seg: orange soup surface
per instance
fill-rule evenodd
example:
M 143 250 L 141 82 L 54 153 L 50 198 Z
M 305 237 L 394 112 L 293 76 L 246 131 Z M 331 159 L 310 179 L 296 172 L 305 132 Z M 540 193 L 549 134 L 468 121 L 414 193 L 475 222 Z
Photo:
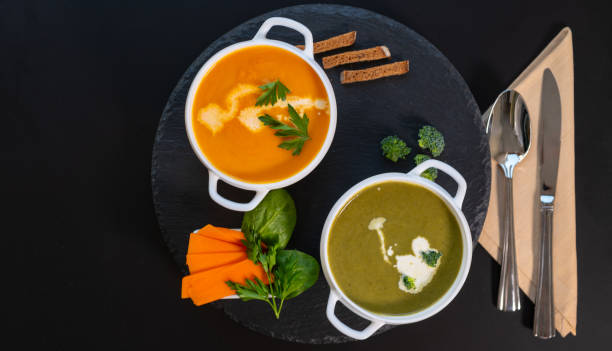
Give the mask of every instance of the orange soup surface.
M 260 45 L 241 49 L 233 52 L 220 59 L 206 74 L 197 89 L 192 110 L 194 131 L 198 145 L 210 162 L 221 172 L 238 180 L 250 183 L 267 183 L 276 182 L 290 177 L 298 173 L 314 159 L 324 143 L 329 128 L 329 103 L 324 85 L 314 70 L 298 56 L 286 50 L 271 46 Z M 267 114 L 284 123 L 290 125 L 288 109 L 290 103 L 302 117 L 305 113 L 309 119 L 308 132 L 310 139 L 306 141 L 300 154 L 295 156 L 289 151 L 277 146 L 286 139 L 273 134 L 277 132 L 261 122 L 257 117 Z M 275 105 L 255 106 L 256 100 L 264 91 L 259 86 L 278 80 L 290 90 L 286 101 L 278 100 Z

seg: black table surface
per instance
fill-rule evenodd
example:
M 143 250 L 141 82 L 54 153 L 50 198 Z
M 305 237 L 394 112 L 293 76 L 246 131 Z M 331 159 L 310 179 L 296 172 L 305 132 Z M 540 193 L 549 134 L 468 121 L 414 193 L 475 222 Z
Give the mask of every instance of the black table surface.
M 10 295 L 3 303 L 3 319 L 11 324 L 5 335 L 17 339 L 22 347 L 37 345 L 52 349 L 236 349 L 250 347 L 313 349 L 314 345 L 292 344 L 257 334 L 237 324 L 215 308 L 196 308 L 188 301 L 179 299 L 181 273 L 164 246 L 153 210 L 150 179 L 151 149 L 159 117 L 172 88 L 193 59 L 216 38 L 241 23 L 264 12 L 302 2 L 284 1 L 149 1 L 129 2 L 108 0 L 95 2 L 75 1 L 0 1 L 0 105 L 3 109 L 0 145 L 0 197 L 3 201 L 2 221 L 4 269 L 9 275 L 2 287 Z M 326 349 L 367 350 L 394 347 L 428 350 L 464 349 L 481 350 L 567 350 L 609 348 L 608 335 L 612 330 L 612 237 L 608 221 L 612 191 L 608 183 L 612 175 L 612 143 L 608 141 L 612 128 L 612 27 L 609 4 L 581 1 L 506 1 L 410 2 L 377 0 L 343 2 L 378 12 L 406 24 L 438 47 L 464 76 L 482 111 L 566 24 L 573 29 L 575 62 L 575 116 L 578 271 L 578 335 L 543 342 L 530 336 L 533 306 L 523 295 L 524 309 L 516 313 L 497 313 L 494 303 L 500 268 L 480 246 L 476 249 L 469 278 L 455 301 L 443 312 L 430 319 L 408 327 L 397 328 L 363 342 L 320 346 Z

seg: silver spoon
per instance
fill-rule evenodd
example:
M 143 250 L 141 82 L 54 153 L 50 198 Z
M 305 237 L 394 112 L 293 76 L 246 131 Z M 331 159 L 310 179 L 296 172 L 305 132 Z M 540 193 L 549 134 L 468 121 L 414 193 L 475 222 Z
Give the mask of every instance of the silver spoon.
M 505 215 L 503 221 L 501 273 L 499 287 L 497 308 L 502 311 L 515 311 L 520 310 L 519 286 L 517 272 L 514 229 L 512 181 L 514 168 L 525 156 L 528 152 L 530 147 L 530 118 L 523 99 L 517 91 L 507 90 L 500 94 L 490 110 L 486 130 L 489 137 L 489 144 L 492 157 L 500 166 L 504 174 L 505 200 Z

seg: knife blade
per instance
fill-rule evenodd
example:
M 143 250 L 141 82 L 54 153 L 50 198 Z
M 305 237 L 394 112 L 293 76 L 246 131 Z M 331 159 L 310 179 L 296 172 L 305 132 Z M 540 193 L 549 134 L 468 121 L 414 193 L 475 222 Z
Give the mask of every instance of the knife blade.
M 543 78 L 540 116 L 541 122 L 541 128 L 540 135 L 542 135 L 540 146 L 540 153 L 541 191 L 541 195 L 548 196 L 555 196 L 560 148 L 561 124 L 561 104 L 559 90 L 555 78 L 550 70 L 546 69 L 543 74 Z
M 546 339 L 555 337 L 553 287 L 552 249 L 553 215 L 560 149 L 561 127 L 561 103 L 559 90 L 554 76 L 550 70 L 546 69 L 543 74 L 541 100 L 539 142 L 539 161 L 541 185 L 540 192 L 540 209 L 542 220 L 541 242 L 536 291 L 533 335 L 537 337 Z

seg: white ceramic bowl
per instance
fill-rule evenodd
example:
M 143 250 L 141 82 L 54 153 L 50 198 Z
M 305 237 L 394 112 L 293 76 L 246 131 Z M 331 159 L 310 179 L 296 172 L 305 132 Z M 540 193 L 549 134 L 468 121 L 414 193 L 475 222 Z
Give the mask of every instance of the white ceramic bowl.
M 329 214 L 325 223 L 322 234 L 320 248 L 321 263 L 325 277 L 330 286 L 330 294 L 326 311 L 327 316 L 332 325 L 341 332 L 350 337 L 361 340 L 369 337 L 381 327 L 386 324 L 407 324 L 417 322 L 430 317 L 439 312 L 451 302 L 458 293 L 465 281 L 470 267 L 472 255 L 472 239 L 469 226 L 461 210 L 467 186 L 463 177 L 452 167 L 438 160 L 429 160 L 422 163 L 406 174 L 402 173 L 385 173 L 365 179 L 348 190 L 335 204 Z M 463 246 L 461 265 L 457 277 L 447 292 L 432 305 L 418 312 L 404 315 L 386 315 L 374 313 L 364 309 L 349 299 L 340 289 L 331 271 L 328 256 L 328 240 L 333 222 L 339 212 L 354 195 L 363 189 L 374 184 L 387 182 L 390 181 L 404 182 L 418 185 L 426 188 L 434 193 L 444 201 L 455 217 L 460 226 Z M 370 325 L 361 331 L 354 330 L 340 321 L 335 314 L 335 306 L 338 301 L 344 304 L 347 308 L 361 317 L 370 321 Z M 455 180 L 458 185 L 457 193 L 454 197 L 437 184 L 420 176 L 425 170 L 433 167 L 443 171 Z
M 313 39 L 310 30 L 300 23 L 290 19 L 279 17 L 273 17 L 266 20 L 259 29 L 252 40 L 237 43 L 223 49 L 215 54 L 204 64 L 195 77 L 190 87 L 186 101 L 185 110 L 185 122 L 187 134 L 192 148 L 199 159 L 209 170 L 209 193 L 212 199 L 222 206 L 235 211 L 249 211 L 256 207 L 270 190 L 286 187 L 299 181 L 311 172 L 320 162 L 327 152 L 332 142 L 337 122 L 337 110 L 336 101 L 332 86 L 324 71 L 316 62 L 313 55 Z M 257 183 L 248 183 L 237 179 L 218 170 L 207 158 L 199 147 L 193 129 L 192 108 L 196 92 L 202 80 L 208 71 L 218 61 L 230 53 L 243 48 L 260 45 L 267 45 L 284 49 L 298 56 L 312 67 L 324 85 L 328 97 L 330 120 L 326 138 L 321 148 L 313 160 L 303 169 L 295 175 L 277 182 L 261 184 Z M 268 39 L 266 35 L 273 26 L 281 26 L 296 30 L 304 36 L 305 42 L 305 49 L 301 50 L 290 44 L 281 41 Z M 257 192 L 252 200 L 247 203 L 238 203 L 222 197 L 217 191 L 217 184 L 220 179 L 234 187 Z

